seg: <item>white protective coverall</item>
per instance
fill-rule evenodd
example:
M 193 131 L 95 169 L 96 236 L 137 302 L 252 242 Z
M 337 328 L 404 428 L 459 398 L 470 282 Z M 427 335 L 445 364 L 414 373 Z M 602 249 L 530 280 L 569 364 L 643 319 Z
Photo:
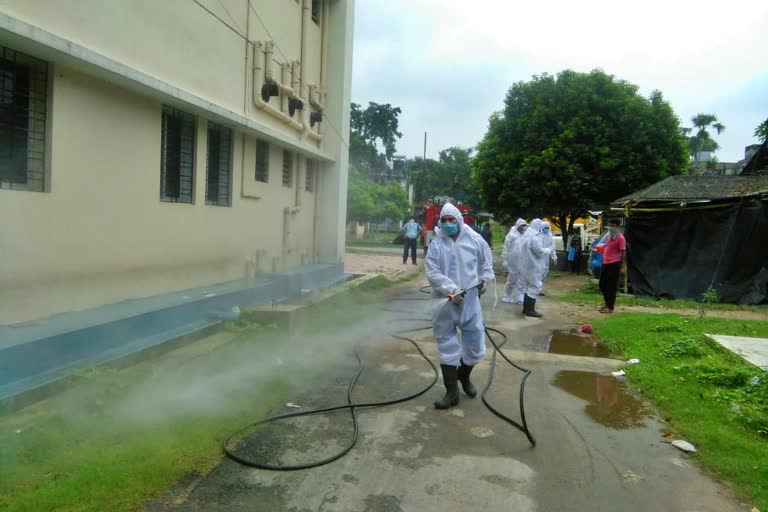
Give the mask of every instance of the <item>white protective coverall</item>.
M 502 256 L 508 271 L 508 275 L 505 288 L 504 302 L 518 301 L 522 293 L 522 284 L 519 278 L 519 250 L 515 252 L 515 247 L 519 245 L 519 241 L 523 235 L 519 231 L 519 227 L 526 224 L 524 219 L 519 218 L 506 236 L 504 242 Z
M 548 221 L 543 221 L 542 231 L 542 245 L 544 248 L 548 248 L 552 251 L 549 258 L 546 258 L 545 263 L 545 268 L 542 277 L 542 281 L 546 279 L 548 273 L 550 268 L 550 261 L 555 264 L 557 263 L 557 259 L 556 250 L 554 246 L 554 239 L 551 232 L 551 227 Z M 544 231 L 545 228 L 550 228 L 546 231 Z
M 524 285 L 524 293 L 533 299 L 538 297 L 542 288 L 542 277 L 544 274 L 545 264 L 550 257 L 552 250 L 543 246 L 543 234 L 542 236 L 543 222 L 539 219 L 534 219 L 525 233 L 520 243 L 521 250 L 520 269 L 520 275 Z
M 440 216 L 451 215 L 457 219 L 460 231 L 455 241 L 440 230 L 430 245 L 424 265 L 428 281 L 432 287 L 433 307 L 432 315 L 434 335 L 436 339 L 439 359 L 441 364 L 459 367 L 462 358 L 466 365 L 474 366 L 485 358 L 484 326 L 478 290 L 475 286 L 482 280 L 490 288 L 495 277 L 492 266 L 492 256 L 489 246 L 477 232 L 465 225 L 461 214 L 457 208 L 448 202 L 443 206 Z M 458 289 L 467 289 L 462 306 L 458 306 L 444 299 Z M 457 328 L 461 330 L 461 342 L 459 338 Z

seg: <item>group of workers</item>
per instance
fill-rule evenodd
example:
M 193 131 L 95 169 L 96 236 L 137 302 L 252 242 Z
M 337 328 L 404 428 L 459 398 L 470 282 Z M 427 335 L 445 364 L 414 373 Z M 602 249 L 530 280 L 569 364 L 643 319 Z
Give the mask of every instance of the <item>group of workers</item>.
M 523 305 L 523 315 L 533 317 L 542 317 L 535 309 L 537 297 L 542 294 L 543 283 L 549 270 L 550 262 L 557 264 L 557 256 L 549 223 L 535 218 L 529 225 L 525 220 L 520 218 L 505 237 L 502 258 L 508 270 L 508 276 L 502 301 L 506 303 L 515 303 Z
M 426 275 L 432 289 L 432 316 L 433 328 L 445 391 L 443 398 L 433 403 L 436 409 L 445 409 L 458 405 L 460 396 L 458 387 L 460 383 L 465 395 L 473 399 L 478 391 L 469 379 L 474 366 L 485 359 L 485 330 L 480 299 L 495 278 L 493 269 L 491 248 L 482 235 L 465 224 L 461 212 L 453 205 L 447 202 L 442 208 L 433 239 L 427 252 L 424 265 Z M 509 272 L 503 301 L 523 303 L 523 315 L 540 318 L 535 306 L 551 262 L 558 263 L 549 223 L 536 218 L 530 224 L 519 218 L 504 240 L 503 258 Z M 611 220 L 606 245 L 611 244 L 613 251 L 605 263 L 612 266 L 601 280 L 601 289 L 606 297 L 606 306 L 600 311 L 612 313 L 619 268 L 623 262 L 626 245 L 616 223 Z M 404 252 L 404 264 L 407 256 Z

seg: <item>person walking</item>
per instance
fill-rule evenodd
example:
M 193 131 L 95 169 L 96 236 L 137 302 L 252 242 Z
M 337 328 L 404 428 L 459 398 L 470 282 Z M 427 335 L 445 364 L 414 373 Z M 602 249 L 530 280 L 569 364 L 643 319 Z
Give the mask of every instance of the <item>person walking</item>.
M 404 245 L 403 258 L 403 264 L 407 263 L 409 249 L 411 254 L 412 264 L 417 265 L 417 238 L 422 229 L 420 225 L 412 218 L 405 224 L 401 230 L 404 234 L 403 241 Z
M 459 404 L 458 382 L 461 383 L 464 393 L 471 398 L 477 396 L 477 390 L 470 380 L 473 367 L 485 358 L 485 330 L 480 302 L 480 297 L 486 290 L 490 282 L 495 279 L 490 248 L 476 231 L 465 225 L 458 208 L 447 202 L 442 208 L 436 237 L 432 240 L 424 263 L 427 279 L 432 287 L 433 309 L 432 318 L 434 336 L 437 342 L 437 350 L 446 393 L 442 399 L 433 403 L 436 409 L 446 409 Z
M 483 228 L 481 234 L 482 237 L 486 242 L 491 250 L 493 249 L 493 241 L 492 239 L 493 237 L 490 225 L 490 223 L 486 223 Z
M 571 272 L 580 275 L 580 269 L 583 256 L 582 240 L 578 232 L 573 229 L 571 229 L 569 234 L 570 238 L 568 253 L 568 261 L 570 262 Z
M 551 232 L 551 227 L 548 221 L 544 221 L 542 229 L 542 247 L 547 248 L 551 250 L 550 257 L 545 259 L 544 264 L 544 271 L 542 277 L 542 286 L 549 272 L 550 266 L 550 261 L 556 265 L 557 263 L 557 258 L 556 249 L 554 245 L 554 239 Z M 544 295 L 543 290 L 539 295 Z
M 502 302 L 509 303 L 518 302 L 519 297 L 522 293 L 519 269 L 520 251 L 515 249 L 519 244 L 527 225 L 526 220 L 519 218 L 506 236 L 504 242 L 502 254 L 502 258 L 507 268 L 508 274 L 505 289 L 505 293 Z
M 539 219 L 534 219 L 524 235 L 520 243 L 521 256 L 520 265 L 520 273 L 524 286 L 523 315 L 537 318 L 543 316 L 535 310 L 535 305 L 542 288 L 542 278 L 544 274 L 545 262 L 551 257 L 552 249 L 543 247 L 543 222 Z
M 605 305 L 600 310 L 601 313 L 611 314 L 614 310 L 620 274 L 625 265 L 626 241 L 624 237 L 619 231 L 619 223 L 617 219 L 610 219 L 607 223 L 609 229 L 609 233 L 606 238 L 599 284 L 601 292 L 604 298 Z

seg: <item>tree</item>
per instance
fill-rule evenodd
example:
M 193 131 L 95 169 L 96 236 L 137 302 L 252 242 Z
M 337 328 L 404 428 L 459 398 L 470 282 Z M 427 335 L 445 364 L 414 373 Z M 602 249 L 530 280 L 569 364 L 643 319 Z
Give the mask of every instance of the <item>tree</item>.
M 350 156 L 347 204 L 347 220 L 362 222 L 369 221 L 376 222 L 388 219 L 399 219 L 408 214 L 410 207 L 406 193 L 398 183 L 378 184 L 371 179 L 371 175 L 388 166 L 387 160 L 391 159 L 395 151 L 395 141 L 402 136 L 398 130 L 398 119 L 401 109 L 387 104 L 381 105 L 371 102 L 367 108 L 361 109 L 360 105 L 352 103 L 351 113 Z M 379 151 L 377 142 L 385 148 L 384 154 Z
M 441 151 L 438 160 L 429 159 L 425 162 L 420 158 L 408 161 L 408 166 L 410 170 L 410 179 L 416 188 L 419 199 L 438 195 L 451 197 L 461 202 L 470 204 L 475 207 L 479 208 L 479 200 L 471 176 L 473 171 L 471 166 L 473 150 L 456 147 L 452 147 Z
M 400 107 L 393 107 L 389 104 L 378 104 L 370 101 L 368 107 L 362 109 L 360 105 L 355 103 L 351 103 L 351 131 L 357 134 L 363 143 L 376 147 L 377 142 L 383 145 L 385 158 L 390 161 L 395 152 L 396 139 L 402 138 L 402 134 L 398 131 L 399 123 L 398 117 L 401 112 Z
M 719 145 L 712 137 L 707 129 L 710 127 L 716 131 L 719 136 L 726 128 L 718 119 L 715 114 L 711 114 L 699 113 L 692 117 L 691 121 L 696 132 L 696 134 L 688 138 L 688 145 L 691 156 L 696 160 L 699 153 L 703 151 L 713 152 L 719 149 Z M 684 128 L 684 133 L 688 134 L 694 130 L 690 128 Z
M 753 135 L 758 138 L 762 144 L 768 142 L 768 117 L 764 122 L 757 126 Z
M 473 177 L 485 206 L 501 219 L 514 215 L 534 215 L 551 217 L 563 233 L 572 228 L 575 219 L 586 214 L 594 204 L 604 204 L 668 176 L 682 172 L 688 160 L 686 143 L 672 108 L 659 91 L 652 92 L 648 98 L 641 96 L 636 86 L 598 70 L 586 74 L 567 70 L 555 76 L 547 74 L 533 77 L 532 81 L 515 83 L 506 94 L 504 109 L 491 115 L 487 132 L 478 146 L 478 153 L 473 162 Z

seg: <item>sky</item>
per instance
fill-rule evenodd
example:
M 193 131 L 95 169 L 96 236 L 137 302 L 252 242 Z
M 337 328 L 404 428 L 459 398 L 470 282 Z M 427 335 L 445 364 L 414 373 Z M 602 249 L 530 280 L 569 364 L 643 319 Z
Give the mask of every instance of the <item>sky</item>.
M 389 103 L 402 109 L 398 153 L 411 157 L 423 154 L 424 132 L 428 132 L 426 156 L 435 158 L 440 150 L 453 146 L 473 147 L 483 138 L 490 114 L 502 108 L 505 93 L 514 82 L 529 80 L 533 75 L 572 69 L 585 72 L 596 68 L 638 85 L 643 95 L 660 89 L 686 127 L 695 113 L 715 113 L 727 129 L 715 138 L 722 148 L 716 154 L 720 161 L 736 162 L 744 157 L 744 147 L 757 142 L 753 129 L 768 117 L 768 0 L 691 1 L 687 0 L 647 0 L 638 3 L 619 0 L 471 0 L 356 0 L 352 100 L 358 103 Z

